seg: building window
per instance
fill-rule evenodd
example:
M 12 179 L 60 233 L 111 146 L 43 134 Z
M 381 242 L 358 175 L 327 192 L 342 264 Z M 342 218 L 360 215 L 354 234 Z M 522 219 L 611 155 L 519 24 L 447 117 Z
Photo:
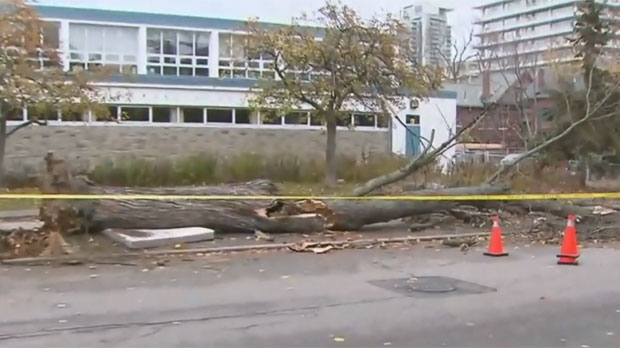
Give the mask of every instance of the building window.
M 347 127 L 351 125 L 351 118 L 352 118 L 350 114 L 348 114 L 347 117 L 345 116 L 337 118 L 336 122 L 337 124 L 337 126 L 343 127 Z
M 72 70 L 86 69 L 87 70 L 102 66 L 113 67 L 121 73 L 137 73 L 138 39 L 138 28 L 77 24 L 70 24 L 69 29 L 69 44 L 70 50 L 69 54 L 70 66 Z
M 259 112 L 260 116 L 261 124 L 272 125 L 282 125 L 282 118 L 277 110 L 263 110 Z
M 323 125 L 323 122 L 321 117 L 315 112 L 310 112 L 310 125 L 313 126 L 319 126 Z
M 54 111 L 50 109 L 47 110 L 48 119 L 56 119 L 60 121 L 71 122 L 84 122 L 89 121 L 90 113 L 87 107 L 83 105 L 79 104 L 66 104 L 61 106 L 58 111 Z M 104 115 L 105 118 L 105 111 L 103 111 Z M 29 114 L 30 116 L 30 109 Z
M 110 105 L 106 108 L 108 108 L 108 113 L 104 115 L 96 115 L 95 121 L 102 121 L 119 120 L 119 107 L 114 105 Z
M 284 116 L 284 124 L 299 125 L 308 125 L 309 121 L 309 113 L 307 112 L 290 112 Z
M 149 107 L 137 107 L 121 106 L 120 109 L 120 118 L 122 121 L 137 122 L 148 122 L 150 117 L 150 111 Z
M 41 45 L 37 55 L 36 61 L 37 61 L 36 67 L 41 69 L 49 67 L 61 67 L 62 65 L 61 55 L 59 54 L 60 44 L 60 22 L 42 21 L 41 24 Z
M 207 112 L 207 122 L 210 123 L 233 123 L 233 110 L 231 109 L 208 109 Z
M 392 118 L 388 115 L 378 115 L 376 116 L 377 120 L 377 127 L 380 128 L 388 128 L 390 124 L 390 119 Z
M 355 113 L 357 114 L 353 114 L 354 126 L 357 127 L 375 127 L 375 116 L 372 114 Z
M 252 122 L 252 111 L 249 109 L 235 109 L 235 124 L 248 124 L 255 123 L 257 122 Z
M 219 34 L 219 78 L 246 78 L 255 79 L 262 78 L 273 79 L 275 76 L 273 61 L 268 55 L 264 54 L 248 54 L 246 47 L 248 46 L 246 35 L 222 33 Z
M 205 117 L 205 113 L 203 108 L 181 108 L 183 117 L 182 119 L 183 123 L 204 123 Z
M 152 122 L 159 123 L 170 123 L 171 121 L 171 108 L 165 107 L 152 107 Z
M 27 111 L 27 118 L 31 120 L 35 119 L 40 120 L 58 120 L 58 110 L 54 109 L 48 105 L 35 105 L 28 106 Z M 17 112 L 11 112 L 7 114 L 7 120 L 18 120 L 20 121 L 24 119 L 24 114 L 21 110 Z M 74 121 L 68 119 L 65 121 Z
M 148 55 L 147 70 L 148 74 L 163 75 L 186 76 L 209 76 L 209 70 L 208 66 L 210 33 L 206 32 L 179 31 L 173 30 L 162 30 L 149 28 L 147 31 L 147 47 Z
M 6 115 L 6 120 L 9 121 L 26 121 L 27 117 L 30 118 L 30 110 L 26 111 L 26 109 L 22 109 L 24 110 L 15 110 L 12 112 L 7 112 Z M 28 113 L 28 115 L 25 114 Z

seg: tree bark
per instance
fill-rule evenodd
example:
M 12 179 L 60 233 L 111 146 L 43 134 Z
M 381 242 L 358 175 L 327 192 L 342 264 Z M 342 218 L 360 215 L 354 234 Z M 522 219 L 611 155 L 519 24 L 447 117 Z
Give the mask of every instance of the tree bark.
M 592 210 L 576 205 L 558 201 L 550 201 L 534 200 L 532 201 L 522 201 L 509 203 L 510 205 L 517 206 L 529 211 L 545 212 L 558 217 L 567 217 L 572 214 L 577 215 L 584 219 L 592 217 Z
M 0 187 L 4 186 L 5 182 L 4 177 L 5 179 L 5 158 L 7 135 L 6 136 L 7 130 L 7 119 L 3 109 L 0 107 Z
M 377 223 L 386 222 L 412 216 L 432 213 L 444 210 L 449 210 L 461 204 L 471 204 L 471 201 L 453 201 L 393 200 L 380 200 L 338 201 L 326 201 L 329 208 L 333 211 L 334 215 L 330 220 L 332 224 L 330 228 L 333 230 L 358 230 L 364 226 Z M 457 196 L 502 194 L 509 191 L 509 187 L 487 186 L 477 186 L 475 187 L 464 187 L 450 188 L 435 190 L 423 190 L 406 193 L 405 194 L 420 196 Z
M 367 225 L 395 220 L 419 214 L 426 214 L 452 208 L 463 202 L 455 201 L 374 200 L 353 201 L 349 200 L 278 202 L 284 208 L 274 209 L 274 203 L 265 200 L 99 200 L 71 202 L 72 206 L 78 213 L 74 215 L 82 221 L 68 225 L 78 225 L 89 230 L 94 231 L 110 228 L 125 229 L 162 229 L 200 226 L 214 229 L 218 233 L 250 233 L 256 230 L 268 233 L 310 233 L 331 230 L 343 231 L 358 230 Z M 508 188 L 490 187 L 465 187 L 439 190 L 427 190 L 411 193 L 424 196 L 498 194 L 506 192 Z M 123 188 L 113 189 L 90 186 L 93 193 L 108 193 L 112 194 L 129 193 Z M 151 194 L 154 190 L 144 190 L 132 189 L 130 194 Z M 211 191 L 211 188 L 204 187 L 203 192 Z M 212 188 L 219 192 L 223 188 Z M 245 184 L 235 184 L 239 187 Z
M 318 214 L 298 214 L 294 216 L 269 216 L 269 209 L 274 210 L 270 201 L 266 200 L 130 200 L 95 199 L 93 200 L 53 200 L 45 201 L 41 210 L 41 220 L 67 232 L 71 230 L 81 230 L 96 231 L 109 228 L 128 229 L 162 229 L 200 226 L 214 229 L 218 232 L 252 232 L 256 230 L 271 233 L 283 233 L 294 232 L 309 233 L 326 230 L 326 219 Z M 63 161 L 48 153 L 42 188 L 42 193 L 68 193 L 120 195 L 124 194 L 193 195 L 270 196 L 278 193 L 277 187 L 269 180 L 254 180 L 250 182 L 210 186 L 154 188 L 135 188 L 102 186 L 94 184 L 84 177 L 73 177 Z
M 109 194 L 113 195 L 126 194 L 130 195 L 135 194 L 172 195 L 216 195 L 249 196 L 254 195 L 267 196 L 279 194 L 279 189 L 274 183 L 268 180 L 258 179 L 240 183 L 223 184 L 214 186 L 187 186 L 165 187 L 157 187 L 153 188 L 147 187 L 142 188 L 120 187 L 97 185 L 85 177 L 79 176 L 72 179 L 72 191 L 96 194 Z
M 357 230 L 366 225 L 448 209 L 458 205 L 458 201 L 379 200 L 336 200 L 320 201 L 306 200 L 290 202 L 248 199 L 222 200 L 143 200 L 95 199 L 91 200 L 61 200 L 46 201 L 41 210 L 41 220 L 63 231 L 79 229 L 93 231 L 110 228 L 127 229 L 159 229 L 189 227 L 205 227 L 213 229 L 220 233 L 261 231 L 268 233 L 309 233 L 329 230 Z M 98 186 L 81 177 L 73 178 L 62 161 L 47 155 L 46 160 L 47 168 L 44 178 L 43 193 L 137 194 L 214 195 L 269 195 L 278 194 L 274 184 L 266 180 L 256 180 L 243 183 L 214 186 L 164 188 L 133 188 Z M 432 196 L 449 195 L 495 194 L 507 192 L 507 188 L 490 187 L 471 187 L 417 191 L 416 195 Z
M 263 201 L 217 200 L 186 200 L 182 201 L 144 200 L 101 200 L 94 203 L 89 211 L 84 211 L 82 224 L 89 229 L 97 231 L 110 228 L 125 229 L 164 229 L 188 227 L 204 227 L 212 229 L 219 233 L 252 233 L 257 230 L 262 232 L 274 234 L 281 233 L 311 233 L 324 231 L 327 227 L 326 219 L 322 216 L 317 214 L 299 214 L 288 216 L 267 216 L 269 202 Z
M 326 187 L 336 187 L 338 178 L 337 167 L 336 149 L 337 145 L 336 140 L 337 125 L 335 115 L 326 115 L 326 146 L 325 150 L 326 160 Z

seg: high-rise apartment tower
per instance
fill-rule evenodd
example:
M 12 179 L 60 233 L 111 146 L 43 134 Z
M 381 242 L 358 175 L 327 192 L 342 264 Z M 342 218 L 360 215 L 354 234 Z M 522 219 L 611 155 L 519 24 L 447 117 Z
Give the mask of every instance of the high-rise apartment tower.
M 476 28 L 476 35 L 479 40 L 475 48 L 479 51 L 483 68 L 492 71 L 504 70 L 516 66 L 524 67 L 545 65 L 551 61 L 568 60 L 573 59 L 573 54 L 567 38 L 571 36 L 577 13 L 577 5 L 580 0 L 487 0 L 473 8 L 477 11 Z M 605 12 L 605 17 L 615 23 L 617 10 L 620 5 L 620 0 L 601 0 L 609 11 Z M 612 47 L 617 46 L 620 42 L 614 39 L 609 43 Z
M 452 38 L 451 27 L 448 23 L 447 14 L 451 9 L 440 7 L 431 3 L 420 1 L 403 8 L 401 12 L 404 21 L 410 25 L 411 30 L 413 37 L 413 44 L 418 63 L 427 65 L 444 66 L 453 53 L 452 50 Z

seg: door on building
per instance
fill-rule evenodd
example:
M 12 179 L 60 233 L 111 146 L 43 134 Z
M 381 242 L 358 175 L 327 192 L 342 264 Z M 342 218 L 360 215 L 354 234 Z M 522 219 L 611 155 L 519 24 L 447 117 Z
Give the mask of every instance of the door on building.
M 411 157 L 415 156 L 419 154 L 421 150 L 420 129 L 420 115 L 407 115 L 406 118 L 406 153 L 405 151 L 406 156 Z

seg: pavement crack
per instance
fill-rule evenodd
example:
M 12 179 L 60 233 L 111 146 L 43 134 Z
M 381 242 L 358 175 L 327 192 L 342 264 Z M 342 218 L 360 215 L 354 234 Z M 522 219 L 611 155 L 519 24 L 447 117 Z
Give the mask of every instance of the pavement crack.
M 289 318 L 285 319 L 275 320 L 272 321 L 259 323 L 255 323 L 248 325 L 236 327 L 227 328 L 226 330 L 233 331 L 245 331 L 257 328 L 263 328 L 287 322 L 291 322 Z
M 47 328 L 40 330 L 29 332 L 10 334 L 0 334 L 0 341 L 5 341 L 55 335 L 55 334 L 71 332 L 76 333 L 91 333 L 110 330 L 141 327 L 153 327 L 171 325 L 179 325 L 192 323 L 244 318 L 250 318 L 264 316 L 282 316 L 297 315 L 301 312 L 315 311 L 327 308 L 332 308 L 389 301 L 398 299 L 402 299 L 402 296 L 392 296 L 379 298 L 345 302 L 340 302 L 316 305 L 278 309 L 273 310 L 248 313 L 233 314 L 205 317 L 147 322 L 134 322 L 114 324 L 105 324 L 65 327 L 61 327 Z

